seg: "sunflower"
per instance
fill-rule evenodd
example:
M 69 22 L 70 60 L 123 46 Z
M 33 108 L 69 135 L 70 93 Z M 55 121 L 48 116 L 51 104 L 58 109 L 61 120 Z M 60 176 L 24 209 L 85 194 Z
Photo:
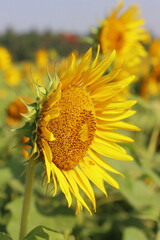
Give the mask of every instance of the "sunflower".
M 160 40 L 158 39 L 154 39 L 151 43 L 149 47 L 149 55 L 147 59 L 143 63 L 142 70 L 143 68 L 143 74 L 141 79 L 140 94 L 144 99 L 146 99 L 152 96 L 158 96 L 160 92 L 160 49 L 159 51 L 160 45 Z
M 5 47 L 1 46 L 0 47 L 0 69 L 3 70 L 7 68 L 11 65 L 12 61 L 12 59 L 11 55 L 7 49 Z
M 128 71 L 133 74 L 137 73 L 137 65 L 141 64 L 142 59 L 140 58 L 146 57 L 147 53 L 144 48 L 142 44 L 149 41 L 150 37 L 146 30 L 142 27 L 144 23 L 143 19 L 139 17 L 140 13 L 138 7 L 139 6 L 134 5 L 130 7 L 125 11 L 121 13 L 123 6 L 123 2 L 119 2 L 119 4 L 105 20 L 101 24 L 99 29 L 97 33 L 98 35 L 98 40 L 101 46 L 102 54 L 105 55 L 109 50 L 112 51 L 115 49 L 118 55 L 117 62 L 125 62 L 125 71 Z
M 140 95 L 145 99 L 146 99 L 152 96 L 159 96 L 160 94 L 160 65 L 155 65 L 157 66 L 153 66 L 153 68 L 149 74 L 146 78 L 142 78 L 141 86 L 140 91 Z
M 150 45 L 149 52 L 153 59 L 155 58 L 155 61 L 152 62 L 155 64 L 158 62 L 156 61 L 159 56 L 160 58 L 160 39 L 153 39 L 153 40 Z
M 113 159 L 128 161 L 133 160 L 118 143 L 125 142 L 134 142 L 131 138 L 116 132 L 117 129 L 139 130 L 134 125 L 122 121 L 136 112 L 129 109 L 135 104 L 134 100 L 119 101 L 113 100 L 115 96 L 132 82 L 134 78 L 133 75 L 125 79 L 114 81 L 115 78 L 119 73 L 121 69 L 106 74 L 107 70 L 114 61 L 116 57 L 115 51 L 105 57 L 100 61 L 98 60 L 100 47 L 98 50 L 95 58 L 92 62 L 92 49 L 88 50 L 77 63 L 74 53 L 68 58 L 65 71 L 51 80 L 49 90 L 37 85 L 38 97 L 38 101 L 36 107 L 32 105 L 32 111 L 25 116 L 31 119 L 29 125 L 27 122 L 24 128 L 29 126 L 30 131 L 31 140 L 34 144 L 32 152 L 32 156 L 40 157 L 44 160 L 47 183 L 54 182 L 54 195 L 56 194 L 58 185 L 64 194 L 70 207 L 72 203 L 72 197 L 75 197 L 77 204 L 76 213 L 78 214 L 83 206 L 91 213 L 91 211 L 81 194 L 80 190 L 84 192 L 93 205 L 93 210 L 96 211 L 96 204 L 95 197 L 91 182 L 95 184 L 107 197 L 107 193 L 104 184 L 105 180 L 109 184 L 118 189 L 119 187 L 117 181 L 108 173 L 110 172 L 122 175 L 103 160 L 103 156 Z
M 17 126 L 21 124 L 22 120 L 22 114 L 28 113 L 27 112 L 27 108 L 24 103 L 20 100 L 20 98 L 16 97 L 18 98 L 13 99 L 8 106 L 6 110 L 6 121 L 8 125 L 14 127 L 12 126 Z M 30 103 L 31 103 L 31 100 L 27 98 L 23 98 L 24 101 Z
M 8 93 L 8 91 L 4 88 L 0 88 L 0 99 L 3 99 L 7 97 Z
M 35 55 L 36 59 L 36 62 L 37 66 L 41 69 L 46 69 L 47 63 L 48 65 L 49 56 L 47 55 L 49 55 L 47 51 L 44 49 L 39 49 L 36 53 L 36 57 Z
M 11 66 L 9 67 L 4 71 L 4 75 L 5 81 L 7 84 L 7 85 L 12 86 L 16 86 L 20 83 L 21 79 L 21 73 L 17 66 L 16 66 L 12 64 L 13 65 L 9 65 Z

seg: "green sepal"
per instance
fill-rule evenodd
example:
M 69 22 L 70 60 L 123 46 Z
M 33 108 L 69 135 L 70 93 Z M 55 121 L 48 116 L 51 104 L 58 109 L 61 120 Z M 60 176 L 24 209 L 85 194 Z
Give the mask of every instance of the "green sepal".
M 29 123 L 31 122 L 26 122 L 22 127 L 15 130 L 17 132 L 27 137 L 31 138 L 32 135 L 36 128 L 36 125 L 34 124 Z
M 33 80 L 33 84 L 35 88 L 37 95 L 38 98 L 41 99 L 45 96 L 47 95 L 47 90 L 44 86 L 40 85 L 36 82 Z
M 28 111 L 28 112 L 33 110 L 36 106 L 36 102 L 32 103 L 29 103 L 27 102 L 22 98 L 18 95 L 18 97 L 21 101 L 26 107 Z
M 52 79 L 50 81 L 48 89 L 49 89 L 49 93 L 52 92 L 54 92 L 57 88 L 58 85 L 60 81 L 58 76 L 55 72 L 54 75 Z M 49 79 L 52 77 L 49 75 L 50 76 Z
M 39 116 L 43 107 L 43 105 L 49 96 L 50 92 L 52 92 L 56 90 L 59 83 L 60 82 L 58 77 L 57 74 L 54 74 L 53 79 L 50 75 L 48 71 L 49 85 L 47 89 L 43 86 L 39 85 L 38 83 L 33 80 L 33 84 L 37 94 L 36 98 L 36 102 L 30 103 L 25 102 L 21 97 L 20 99 L 28 109 L 28 113 L 22 114 L 21 115 L 27 120 L 21 128 L 15 129 L 15 131 L 23 136 L 27 137 L 30 139 L 23 145 L 28 145 L 32 147 L 29 151 L 29 158 L 36 159 L 34 160 L 39 159 L 40 155 L 41 154 L 40 149 L 37 144 L 38 144 L 37 137 L 38 126 L 38 122 Z
M 30 159 L 33 158 L 35 160 L 39 158 L 40 156 L 40 151 L 38 147 L 36 142 L 34 142 L 32 150 L 30 155 Z
M 34 108 L 33 110 L 27 113 L 23 114 L 21 112 L 21 116 L 22 116 L 27 119 L 31 122 L 33 122 L 35 118 L 35 116 L 37 112 Z

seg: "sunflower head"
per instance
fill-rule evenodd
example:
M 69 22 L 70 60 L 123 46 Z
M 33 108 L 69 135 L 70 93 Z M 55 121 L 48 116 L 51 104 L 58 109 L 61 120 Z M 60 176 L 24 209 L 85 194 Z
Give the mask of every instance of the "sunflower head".
M 140 91 L 140 95 L 145 99 L 146 99 L 152 96 L 152 97 L 155 96 L 159 96 L 160 94 L 160 66 L 159 64 L 157 65 L 152 65 L 151 71 L 150 71 L 148 75 L 143 77 L 141 83 Z
M 151 42 L 149 50 L 150 55 L 154 58 L 155 57 L 156 58 L 160 57 L 160 39 L 155 39 Z
M 49 58 L 48 53 L 45 49 L 39 49 L 36 53 L 36 57 L 35 55 L 36 59 L 36 63 L 37 65 L 40 69 L 46 69 L 46 68 L 48 61 Z
M 107 197 L 107 193 L 104 184 L 105 181 L 114 187 L 119 188 L 118 182 L 110 176 L 109 172 L 121 174 L 110 166 L 103 160 L 102 156 L 119 160 L 127 161 L 132 159 L 121 146 L 118 145 L 119 142 L 132 142 L 132 139 L 117 132 L 116 129 L 139 130 L 134 125 L 123 122 L 124 119 L 135 113 L 130 108 L 136 101 L 130 100 L 117 101 L 116 96 L 133 81 L 134 77 L 132 76 L 128 78 L 115 80 L 116 76 L 120 73 L 121 68 L 108 73 L 111 65 L 114 61 L 116 57 L 115 51 L 99 62 L 98 58 L 100 50 L 98 46 L 98 50 L 94 60 L 92 60 L 92 49 L 89 49 L 78 61 L 73 53 L 66 61 L 66 67 L 64 71 L 60 73 L 59 77 L 50 78 L 50 85 L 47 89 L 36 85 L 38 95 L 36 103 L 27 106 L 31 111 L 24 116 L 29 120 L 21 130 L 31 136 L 32 155 L 43 160 L 46 172 L 47 183 L 53 181 L 54 187 L 54 195 L 56 194 L 58 185 L 59 185 L 67 200 L 69 207 L 72 203 L 72 197 L 75 197 L 77 203 L 76 214 L 84 207 L 91 213 L 90 208 L 81 195 L 79 190 L 83 191 L 91 202 L 95 211 L 96 205 L 95 197 L 91 183 L 95 184 Z
M 141 64 L 143 59 L 147 56 L 147 52 L 142 44 L 150 42 L 150 36 L 144 27 L 143 29 L 144 19 L 140 18 L 140 13 L 139 9 L 137 5 L 130 6 L 127 10 L 123 11 L 123 7 L 124 5 L 122 1 L 119 1 L 118 6 L 114 9 L 112 11 L 99 25 L 96 29 L 93 29 L 92 36 L 88 39 L 93 43 L 100 44 L 101 48 L 101 52 L 104 57 L 109 51 L 116 50 L 118 58 L 116 58 L 115 67 L 117 68 L 119 65 L 124 64 L 123 71 L 121 71 L 122 77 L 126 77 L 133 74 L 138 76 L 141 71 Z
M 27 109 L 26 105 L 22 102 L 20 98 L 14 98 L 16 99 L 12 100 L 8 106 L 7 110 L 6 111 L 6 121 L 9 126 L 19 126 L 22 120 L 22 114 L 23 114 L 27 113 Z M 22 99 L 28 103 L 32 102 L 31 101 L 31 99 L 25 98 Z
M 21 79 L 21 73 L 18 68 L 18 67 L 14 65 L 9 65 L 11 66 L 7 68 L 4 73 L 5 81 L 7 84 L 7 85 L 12 86 L 16 86 L 20 83 Z
M 140 91 L 140 95 L 144 98 L 146 99 L 152 96 L 159 96 L 160 90 L 160 50 L 159 52 L 160 44 L 160 40 L 158 39 L 154 39 L 151 43 L 149 47 L 149 56 L 146 60 L 148 61 L 146 62 L 144 61 L 142 66 L 144 69 L 141 81 Z
M 140 13 L 138 7 L 139 6 L 134 5 L 130 7 L 125 11 L 121 13 L 123 6 L 123 2 L 119 2 L 119 4 L 106 19 L 102 22 L 101 27 L 99 33 L 99 40 L 101 47 L 103 55 L 104 53 L 105 55 L 108 50 L 116 50 L 118 54 L 129 54 L 128 50 L 129 51 L 133 51 L 133 46 L 134 46 L 140 50 L 141 49 L 139 53 L 140 55 L 144 55 L 144 48 L 142 52 L 142 50 L 139 45 L 140 45 L 141 40 L 143 42 L 148 42 L 150 38 L 147 32 L 142 26 L 144 24 L 144 20 L 143 19 L 139 17 Z
M 7 49 L 2 46 L 0 46 L 0 69 L 4 70 L 4 69 L 8 68 L 11 64 L 12 60 L 11 55 Z

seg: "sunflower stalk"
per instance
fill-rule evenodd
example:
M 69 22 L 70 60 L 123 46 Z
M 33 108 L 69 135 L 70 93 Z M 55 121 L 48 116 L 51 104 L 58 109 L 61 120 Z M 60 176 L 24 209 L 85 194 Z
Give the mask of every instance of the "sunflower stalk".
M 26 175 L 25 190 L 23 204 L 21 217 L 20 230 L 19 240 L 23 240 L 27 232 L 28 220 L 29 216 L 29 212 L 30 208 L 31 200 L 33 185 L 34 174 L 35 164 L 36 162 L 34 158 L 32 156 L 28 163 L 28 165 L 26 171 Z
M 156 147 L 159 134 L 160 128 L 160 123 L 159 119 L 158 119 L 155 124 L 155 126 L 152 132 L 152 133 L 148 147 L 148 152 L 150 154 L 148 154 L 151 162 L 153 159 L 152 159 L 154 154 L 156 150 Z

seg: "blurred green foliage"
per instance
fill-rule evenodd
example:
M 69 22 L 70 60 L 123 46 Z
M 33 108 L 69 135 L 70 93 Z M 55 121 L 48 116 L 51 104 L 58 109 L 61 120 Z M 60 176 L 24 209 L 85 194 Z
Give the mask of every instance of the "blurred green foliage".
M 50 31 L 47 31 L 43 33 L 40 33 L 36 31 L 31 31 L 27 33 L 19 33 L 19 34 L 15 32 L 11 29 L 8 29 L 4 34 L 0 34 L 0 45 L 2 45 L 7 48 L 12 55 L 14 60 L 16 61 L 27 60 L 34 60 L 35 54 L 35 53 L 38 49 L 43 48 L 47 50 L 53 49 L 53 48 L 57 51 L 60 56 L 66 56 L 72 51 L 76 50 L 82 53 L 84 53 L 89 47 L 91 45 L 81 40 L 80 36 L 73 34 L 54 33 Z

